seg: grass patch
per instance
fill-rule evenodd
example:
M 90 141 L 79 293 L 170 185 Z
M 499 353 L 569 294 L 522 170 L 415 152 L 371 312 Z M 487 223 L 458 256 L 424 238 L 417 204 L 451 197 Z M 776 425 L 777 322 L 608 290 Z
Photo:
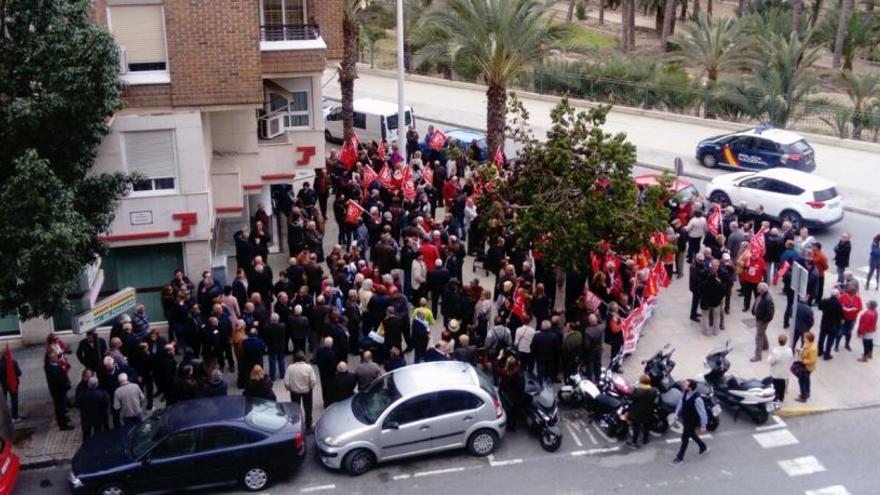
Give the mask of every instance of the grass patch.
M 576 26 L 574 41 L 579 48 L 596 49 L 616 48 L 617 42 L 616 38 L 583 26 Z

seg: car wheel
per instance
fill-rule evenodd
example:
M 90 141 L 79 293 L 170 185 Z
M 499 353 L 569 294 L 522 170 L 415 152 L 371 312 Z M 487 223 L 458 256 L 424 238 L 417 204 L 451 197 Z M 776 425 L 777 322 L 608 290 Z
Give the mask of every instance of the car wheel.
M 259 491 L 264 489 L 269 483 L 270 478 L 268 472 L 265 468 L 258 466 L 253 466 L 243 471 L 241 481 L 242 486 L 248 491 Z
M 709 198 L 711 202 L 718 204 L 723 208 L 730 205 L 731 201 L 728 195 L 721 191 L 714 191 L 710 194 Z
M 705 153 L 703 156 L 701 161 L 704 166 L 708 168 L 715 168 L 717 165 L 717 161 L 714 155 L 710 153 Z
M 780 215 L 780 223 L 789 222 L 793 227 L 797 228 L 801 226 L 802 222 L 802 217 L 798 213 L 791 210 L 784 210 Z
M 482 429 L 473 433 L 469 438 L 467 444 L 468 449 L 473 456 L 484 457 L 493 453 L 497 445 L 499 438 L 496 432 L 489 429 Z
M 324 135 L 325 133 L 325 141 L 328 142 L 332 143 L 333 141 L 333 137 L 330 131 L 329 130 L 325 130 Z
M 97 492 L 100 495 L 128 495 L 129 492 L 125 485 L 117 483 L 108 483 L 99 488 Z
M 343 463 L 345 469 L 351 476 L 358 476 L 363 474 L 372 469 L 376 461 L 375 457 L 372 452 L 366 449 L 356 449 L 345 456 Z
M 769 419 L 770 415 L 766 410 L 761 410 L 752 416 L 752 419 L 755 424 L 762 425 L 766 423 Z

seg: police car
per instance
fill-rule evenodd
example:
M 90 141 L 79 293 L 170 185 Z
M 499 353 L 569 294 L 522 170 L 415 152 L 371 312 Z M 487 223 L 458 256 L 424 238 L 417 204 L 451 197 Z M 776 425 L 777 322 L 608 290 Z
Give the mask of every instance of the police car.
M 764 169 L 778 167 L 786 167 L 808 172 L 815 170 L 815 152 L 802 136 L 789 131 L 766 126 L 759 126 L 749 130 L 716 136 L 701 141 L 696 148 L 696 159 L 709 169 L 720 166 L 749 169 Z

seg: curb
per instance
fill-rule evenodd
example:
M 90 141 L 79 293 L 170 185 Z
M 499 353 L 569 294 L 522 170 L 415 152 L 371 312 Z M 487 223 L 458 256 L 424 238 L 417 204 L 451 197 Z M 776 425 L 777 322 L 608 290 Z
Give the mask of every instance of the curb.
M 776 415 L 782 417 L 794 417 L 818 414 L 846 409 L 841 407 L 825 406 L 804 406 L 802 407 L 796 407 L 784 408 L 776 412 Z
M 24 461 L 21 462 L 20 467 L 21 470 L 32 470 L 56 467 L 66 464 L 72 461 L 72 457 L 70 458 L 63 458 L 53 459 L 28 463 Z

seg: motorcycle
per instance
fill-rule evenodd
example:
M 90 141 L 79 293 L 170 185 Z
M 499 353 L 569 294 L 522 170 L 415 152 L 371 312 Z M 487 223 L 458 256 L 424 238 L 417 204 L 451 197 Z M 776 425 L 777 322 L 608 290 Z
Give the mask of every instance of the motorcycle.
M 558 425 L 560 419 L 556 396 L 552 383 L 548 382 L 541 383 L 532 373 L 524 373 L 524 391 L 529 400 L 524 412 L 526 422 L 530 428 L 538 432 L 541 447 L 548 452 L 555 452 L 560 448 L 562 440 L 562 432 Z
M 769 420 L 770 414 L 774 412 L 779 408 L 779 403 L 775 399 L 775 391 L 772 385 L 772 377 L 768 376 L 762 379 L 741 379 L 733 375 L 726 374 L 732 365 L 726 356 L 733 350 L 727 341 L 723 349 L 709 353 L 704 361 L 704 365 L 709 371 L 704 375 L 705 383 L 712 387 L 716 395 L 724 405 L 733 410 L 735 420 L 741 412 L 746 412 L 755 424 L 764 424 Z
M 644 372 L 651 380 L 651 385 L 658 390 L 661 395 L 657 405 L 658 428 L 654 430 L 663 433 L 668 429 L 670 416 L 674 414 L 681 399 L 683 392 L 679 383 L 673 379 L 671 374 L 676 362 L 671 359 L 675 350 L 667 344 L 649 359 L 642 362 L 644 366 Z M 708 416 L 707 428 L 710 432 L 716 430 L 720 423 L 721 406 L 712 388 L 703 383 L 698 382 L 696 390 L 704 400 Z

